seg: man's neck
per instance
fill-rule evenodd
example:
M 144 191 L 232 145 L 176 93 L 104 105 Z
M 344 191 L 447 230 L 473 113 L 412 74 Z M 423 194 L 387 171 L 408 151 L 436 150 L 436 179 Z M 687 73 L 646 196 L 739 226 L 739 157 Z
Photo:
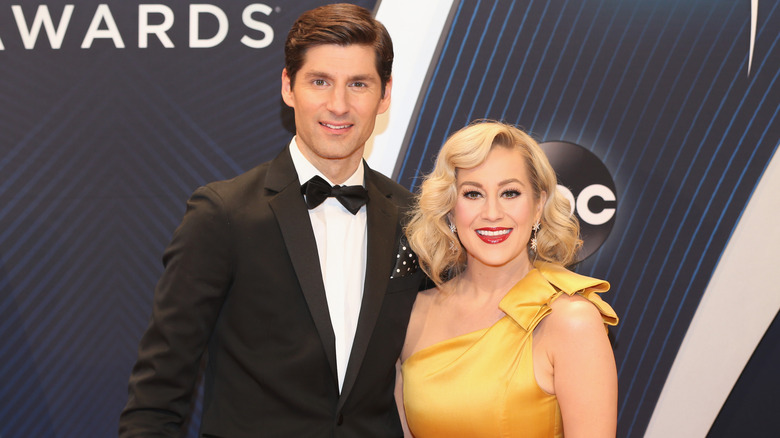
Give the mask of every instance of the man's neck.
M 359 155 L 337 160 L 333 159 L 329 160 L 312 154 L 306 154 L 303 149 L 298 146 L 294 138 L 291 144 L 291 153 L 295 167 L 301 182 L 308 180 L 311 176 L 320 175 L 324 177 L 332 184 L 341 185 L 346 182 L 350 185 L 362 184 L 364 173 L 362 170 L 362 156 Z
M 329 180 L 334 184 L 339 185 L 343 183 L 355 173 L 362 157 L 335 160 L 323 159 L 319 158 L 315 160 L 312 160 L 307 157 L 312 164 Z

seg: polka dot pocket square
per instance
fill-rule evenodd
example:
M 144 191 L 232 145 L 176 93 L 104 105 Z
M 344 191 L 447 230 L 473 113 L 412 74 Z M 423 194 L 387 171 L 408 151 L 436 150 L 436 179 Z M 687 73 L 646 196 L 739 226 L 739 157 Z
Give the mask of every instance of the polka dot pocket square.
M 404 235 L 399 243 L 398 252 L 396 256 L 396 262 L 390 278 L 397 278 L 409 276 L 415 273 L 419 268 L 416 254 L 411 249 Z

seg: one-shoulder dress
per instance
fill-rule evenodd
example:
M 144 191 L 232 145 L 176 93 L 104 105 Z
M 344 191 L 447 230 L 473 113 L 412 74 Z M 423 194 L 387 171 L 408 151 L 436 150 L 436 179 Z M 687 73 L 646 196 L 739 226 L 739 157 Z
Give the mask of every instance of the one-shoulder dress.
M 618 319 L 613 309 L 597 295 L 609 289 L 609 282 L 580 275 L 553 264 L 537 262 L 534 269 L 512 288 L 500 302 L 499 307 L 506 315 L 490 327 L 444 341 L 415 352 L 402 363 L 403 395 L 407 421 L 415 438 L 445 437 L 449 438 L 514 437 L 563 437 L 563 429 L 560 409 L 556 397 L 545 392 L 537 385 L 533 369 L 532 346 L 532 331 L 551 311 L 550 304 L 563 293 L 570 295 L 577 293 L 586 298 L 598 308 L 605 324 L 617 325 Z

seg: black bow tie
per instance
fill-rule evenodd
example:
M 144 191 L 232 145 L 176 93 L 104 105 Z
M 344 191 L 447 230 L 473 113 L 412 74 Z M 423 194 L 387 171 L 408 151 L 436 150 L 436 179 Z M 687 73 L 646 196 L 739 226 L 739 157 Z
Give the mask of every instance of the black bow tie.
M 306 204 L 310 210 L 320 205 L 327 197 L 334 197 L 349 211 L 354 215 L 359 211 L 361 207 L 367 203 L 368 199 L 367 191 L 364 187 L 359 185 L 353 186 L 332 186 L 320 176 L 315 176 L 301 186 L 301 191 L 305 196 Z

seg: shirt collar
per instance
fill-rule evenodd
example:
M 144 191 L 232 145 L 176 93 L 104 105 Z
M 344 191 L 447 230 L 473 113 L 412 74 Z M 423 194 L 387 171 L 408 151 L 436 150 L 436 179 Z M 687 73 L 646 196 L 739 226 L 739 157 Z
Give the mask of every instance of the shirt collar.
M 316 175 L 320 176 L 330 184 L 335 185 L 332 181 L 319 171 L 314 165 L 309 162 L 300 150 L 294 136 L 290 143 L 290 152 L 294 167 L 298 176 L 299 182 L 304 183 Z M 356 170 L 342 185 L 359 185 L 364 186 L 364 167 L 362 159 Z

